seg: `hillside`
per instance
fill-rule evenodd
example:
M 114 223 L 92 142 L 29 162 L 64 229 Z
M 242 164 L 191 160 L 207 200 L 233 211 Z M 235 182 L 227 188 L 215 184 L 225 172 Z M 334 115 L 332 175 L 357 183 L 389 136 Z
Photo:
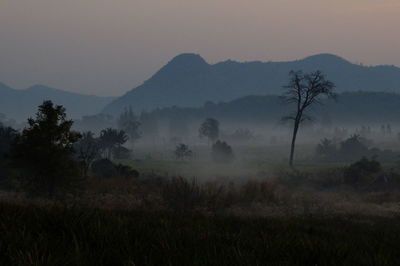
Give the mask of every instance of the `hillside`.
M 102 112 L 116 115 L 126 107 L 130 106 L 137 111 L 145 109 L 150 110 L 155 108 L 172 106 L 191 107 L 201 106 L 205 101 L 229 101 L 244 96 L 253 95 L 282 94 L 282 87 L 287 83 L 288 73 L 292 70 L 302 70 L 306 72 L 320 70 L 337 85 L 337 92 L 354 91 L 400 92 L 400 68 L 392 66 L 378 66 L 370 67 L 353 64 L 340 57 L 329 54 L 316 55 L 300 60 L 288 62 L 248 62 L 242 63 L 229 60 L 215 64 L 208 64 L 201 56 L 194 54 L 181 54 L 173 59 L 139 87 L 133 89 L 110 104 Z
M 45 100 L 52 100 L 55 104 L 64 106 L 67 110 L 69 118 L 80 118 L 82 115 L 95 114 L 101 111 L 103 107 L 109 103 L 114 99 L 111 97 L 102 97 L 78 94 L 55 89 L 40 85 L 33 86 L 24 90 L 18 90 L 11 88 L 4 84 L 0 83 L 0 113 L 4 114 L 8 117 L 20 121 L 22 121 L 35 114 L 38 105 L 42 103 Z
M 193 121 L 202 120 L 208 117 L 214 117 L 223 122 L 244 123 L 269 123 L 278 124 L 281 118 L 289 113 L 294 107 L 284 104 L 278 96 L 268 95 L 266 96 L 247 96 L 229 102 L 216 104 L 212 103 L 208 103 L 201 107 L 195 108 L 170 107 L 155 110 L 150 113 L 155 119 L 160 121 L 165 120 Z M 380 92 L 345 92 L 338 95 L 337 101 L 329 100 L 322 105 L 316 106 L 309 112 L 315 120 L 314 122 L 326 124 L 351 124 L 358 127 L 364 123 L 373 123 L 377 124 L 394 123 L 398 124 L 400 115 L 400 94 Z

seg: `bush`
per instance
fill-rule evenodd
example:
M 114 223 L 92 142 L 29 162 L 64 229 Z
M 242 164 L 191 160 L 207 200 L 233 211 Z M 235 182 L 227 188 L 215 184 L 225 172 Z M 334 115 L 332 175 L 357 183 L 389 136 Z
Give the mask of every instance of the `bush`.
M 96 176 L 104 178 L 118 177 L 127 178 L 136 178 L 140 176 L 139 172 L 133 169 L 129 166 L 120 164 L 116 165 L 111 161 L 107 159 L 100 159 L 93 162 L 91 169 L 93 174 Z
M 215 162 L 222 163 L 228 163 L 233 161 L 234 157 L 233 151 L 230 145 L 229 146 L 226 142 L 220 141 L 218 140 L 217 142 L 213 144 L 212 149 L 212 157 Z
M 179 159 L 183 160 L 183 159 L 192 157 L 193 153 L 189 148 L 188 145 L 182 144 L 182 143 L 178 145 L 175 150 L 174 153 L 177 159 Z
M 105 178 L 109 178 L 115 175 L 116 171 L 115 165 L 108 159 L 100 159 L 93 162 L 91 167 L 92 173 L 96 176 Z
M 140 175 L 138 171 L 133 169 L 130 166 L 119 164 L 115 166 L 115 168 L 116 172 L 119 177 L 128 178 L 136 178 Z
M 357 186 L 364 185 L 372 181 L 375 176 L 374 174 L 381 172 L 381 166 L 379 162 L 373 159 L 370 160 L 364 157 L 362 159 L 350 165 L 344 172 L 344 179 L 345 183 L 353 186 Z
M 366 144 L 364 144 L 368 141 L 358 135 L 352 135 L 352 136 L 341 143 L 340 152 L 340 156 L 345 159 L 350 160 L 356 159 L 367 155 L 369 150 Z

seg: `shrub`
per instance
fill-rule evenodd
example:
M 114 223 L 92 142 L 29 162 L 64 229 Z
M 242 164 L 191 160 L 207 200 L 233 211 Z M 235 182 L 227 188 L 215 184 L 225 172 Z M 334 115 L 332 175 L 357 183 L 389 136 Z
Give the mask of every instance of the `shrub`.
M 374 174 L 379 173 L 381 170 L 381 166 L 379 162 L 373 159 L 370 160 L 365 157 L 362 158 L 362 159 L 350 165 L 344 172 L 344 179 L 345 183 L 346 183 L 353 186 L 359 186 L 371 181 L 374 177 Z
M 217 142 L 213 144 L 212 149 L 212 157 L 215 162 L 222 163 L 228 163 L 233 161 L 234 157 L 233 151 L 230 145 L 223 141 L 219 141 L 219 139 Z
M 91 167 L 92 173 L 96 176 L 105 178 L 109 178 L 115 175 L 116 171 L 115 165 L 108 159 L 100 159 L 93 162 Z
M 193 153 L 189 148 L 188 145 L 182 144 L 182 143 L 178 145 L 175 150 L 174 153 L 177 159 L 179 159 L 183 160 L 183 159 L 192 157 Z
M 341 157 L 350 160 L 357 158 L 359 158 L 368 154 L 368 148 L 366 144 L 364 143 L 368 142 L 365 139 L 358 135 L 352 135 L 352 136 L 341 143 L 340 152 Z
M 135 178 L 139 177 L 139 173 L 138 171 L 133 169 L 130 166 L 119 164 L 115 166 L 115 168 L 116 172 L 119 177 L 128 178 Z

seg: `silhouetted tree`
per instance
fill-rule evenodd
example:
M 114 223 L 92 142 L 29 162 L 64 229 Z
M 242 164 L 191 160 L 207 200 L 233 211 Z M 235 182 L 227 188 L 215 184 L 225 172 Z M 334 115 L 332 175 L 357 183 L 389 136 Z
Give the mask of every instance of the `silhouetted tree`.
M 324 96 L 331 98 L 335 97 L 333 90 L 335 86 L 331 81 L 325 79 L 325 76 L 319 71 L 308 74 L 304 74 L 300 71 L 291 71 L 290 74 L 291 77 L 289 83 L 285 88 L 287 89 L 286 93 L 281 97 L 288 103 L 295 104 L 296 108 L 293 114 L 290 115 L 283 118 L 285 120 L 293 120 L 294 123 L 289 161 L 289 165 L 292 166 L 294 157 L 295 146 L 297 134 L 301 123 L 310 118 L 304 112 L 311 106 L 315 104 L 321 104 L 321 97 Z
M 219 135 L 219 122 L 215 119 L 211 118 L 207 118 L 201 125 L 199 129 L 199 136 L 202 137 L 207 137 L 209 141 L 213 142 L 218 139 Z
M 81 164 L 82 172 L 83 176 L 87 177 L 88 171 L 92 162 L 97 158 L 100 156 L 100 146 L 99 139 L 95 138 L 93 133 L 89 131 L 87 132 L 82 133 L 82 137 L 74 146 L 76 154 L 77 159 L 79 160 Z
M 15 162 L 19 168 L 24 170 L 23 174 L 25 187 L 31 192 L 37 193 L 42 192 L 46 193 L 49 197 L 53 197 L 57 189 L 62 188 L 71 188 L 78 175 L 78 167 L 75 160 L 73 159 L 74 151 L 73 145 L 79 140 L 80 134 L 71 130 L 73 124 L 73 120 L 67 120 L 64 106 L 54 106 L 51 101 L 45 101 L 40 105 L 35 119 L 31 118 L 28 119 L 28 127 L 23 130 L 14 147 Z
M 115 149 L 120 147 L 128 140 L 128 136 L 126 134 L 123 130 L 118 130 L 110 128 L 108 128 L 101 131 L 99 139 L 100 146 L 103 152 L 104 156 L 108 159 L 112 159 L 112 156 Z
M 181 159 L 182 160 L 186 158 L 190 158 L 193 154 L 193 152 L 189 149 L 188 145 L 182 144 L 182 143 L 178 145 L 177 146 L 174 152 L 174 153 L 177 159 Z

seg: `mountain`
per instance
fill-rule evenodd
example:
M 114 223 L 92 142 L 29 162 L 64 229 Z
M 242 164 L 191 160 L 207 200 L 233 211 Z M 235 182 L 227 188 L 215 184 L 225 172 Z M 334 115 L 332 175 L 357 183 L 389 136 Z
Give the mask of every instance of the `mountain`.
M 0 82 L 0 113 L 4 114 L 8 117 L 20 121 L 24 121 L 29 117 L 33 117 L 37 111 L 37 107 L 45 100 L 51 100 L 58 105 L 62 105 L 66 108 L 68 117 L 73 119 L 78 118 L 84 115 L 89 115 L 99 113 L 105 106 L 111 102 L 114 98 L 110 97 L 101 97 L 89 95 L 85 95 L 63 91 L 41 85 L 36 85 L 24 90 L 16 90 Z
M 400 92 L 400 68 L 385 65 L 381 66 L 364 66 L 352 63 L 340 57 L 330 54 L 321 54 L 308 57 L 301 60 L 286 62 L 246 62 L 242 63 L 229 60 L 214 64 L 208 64 L 200 55 L 192 54 L 181 54 L 174 58 L 166 65 L 145 82 L 109 104 L 102 112 L 112 114 L 118 114 L 126 107 L 130 106 L 137 111 L 145 109 L 150 110 L 155 108 L 172 106 L 193 107 L 200 106 L 207 101 L 229 101 L 244 96 L 251 95 L 282 94 L 282 87 L 288 82 L 288 73 L 292 70 L 302 70 L 306 72 L 320 70 L 337 86 L 337 92 L 360 91 Z
M 247 96 L 227 102 L 205 104 L 201 107 L 169 107 L 153 110 L 149 114 L 154 120 L 161 121 L 177 121 L 189 123 L 195 121 L 201 121 L 208 117 L 213 117 L 224 123 L 244 124 L 248 123 L 253 124 L 278 124 L 283 116 L 288 115 L 295 107 L 283 103 L 279 96 L 275 95 L 265 95 L 263 96 Z M 357 92 L 346 92 L 338 94 L 337 100 L 325 100 L 324 105 L 316 105 L 307 112 L 313 117 L 314 122 L 321 123 L 326 125 L 331 124 L 347 124 L 353 126 L 359 126 L 371 124 L 378 124 L 378 125 L 390 123 L 399 124 L 400 110 L 400 94 L 383 92 Z

